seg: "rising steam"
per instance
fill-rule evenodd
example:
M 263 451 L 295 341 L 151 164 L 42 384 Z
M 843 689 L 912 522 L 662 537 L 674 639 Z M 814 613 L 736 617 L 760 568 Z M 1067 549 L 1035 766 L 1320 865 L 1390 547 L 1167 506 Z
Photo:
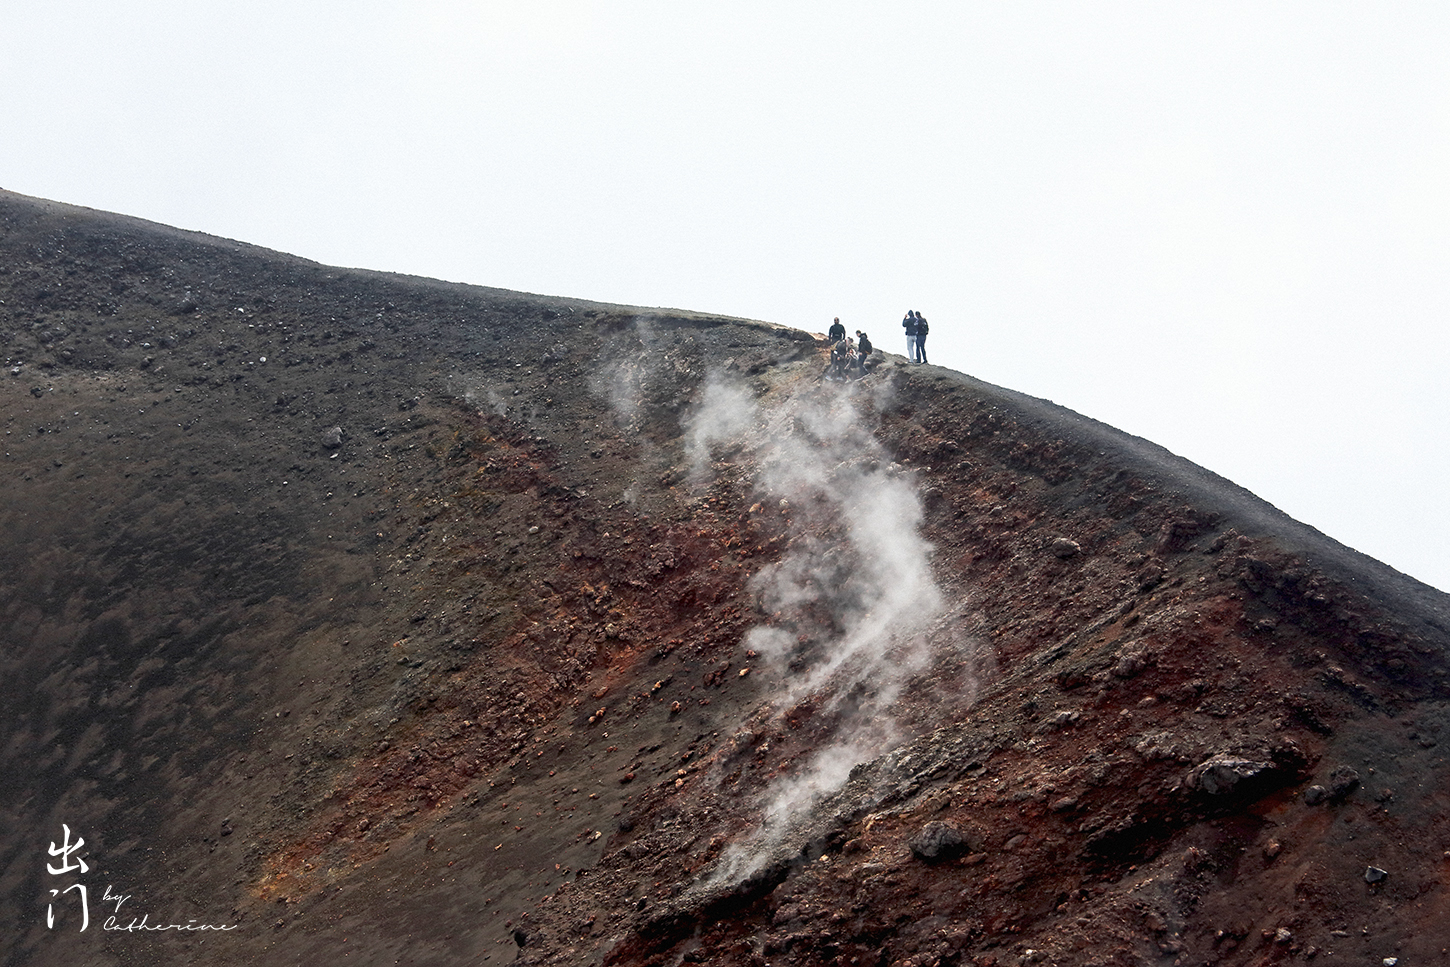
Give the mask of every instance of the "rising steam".
M 768 790 L 761 826 L 753 838 L 726 851 L 713 881 L 734 882 L 756 871 L 790 829 L 821 799 L 843 786 L 853 766 L 881 754 L 901 738 L 890 711 L 904 682 L 928 660 L 927 633 L 941 620 L 944 598 L 930 571 L 931 546 L 921 535 L 922 506 L 912 475 L 894 464 L 872 433 L 865 414 L 846 393 L 830 388 L 799 392 L 766 409 L 743 387 L 711 380 L 686 425 L 686 446 L 695 485 L 705 483 L 711 455 L 724 445 L 741 448 L 760 467 L 754 481 L 764 501 L 782 509 L 790 523 L 790 548 L 782 559 L 757 574 L 751 587 L 766 618 L 747 634 L 746 645 L 767 659 L 786 684 L 774 705 L 783 710 L 805 699 L 840 720 L 833 738 L 804 769 L 776 781 Z

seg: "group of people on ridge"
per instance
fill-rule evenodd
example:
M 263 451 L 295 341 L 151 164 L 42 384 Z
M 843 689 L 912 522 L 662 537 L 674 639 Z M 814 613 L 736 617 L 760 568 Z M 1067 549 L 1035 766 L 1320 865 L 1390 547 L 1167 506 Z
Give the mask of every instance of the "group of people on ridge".
M 831 362 L 826 374 L 842 379 L 846 378 L 853 373 L 859 376 L 864 376 L 874 349 L 866 333 L 857 329 L 855 341 L 847 336 L 845 328 L 837 316 L 828 332 L 828 339 L 831 344 Z
M 865 332 L 857 330 L 854 340 L 847 336 L 845 327 L 837 316 L 826 334 L 831 346 L 831 360 L 826 375 L 843 380 L 851 375 L 864 376 L 869 367 L 874 348 Z M 914 363 L 926 363 L 925 342 L 929 329 L 927 321 L 917 311 L 909 310 L 902 323 L 907 339 L 907 360 Z

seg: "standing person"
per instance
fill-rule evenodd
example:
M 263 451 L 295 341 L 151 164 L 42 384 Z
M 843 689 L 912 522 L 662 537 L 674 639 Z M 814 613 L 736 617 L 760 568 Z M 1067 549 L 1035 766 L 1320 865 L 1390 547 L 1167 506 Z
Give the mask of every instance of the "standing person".
M 929 330 L 929 325 L 920 312 L 915 312 L 916 326 L 916 351 L 917 357 L 916 362 L 923 364 L 927 363 L 925 344 Z
M 830 355 L 830 362 L 827 372 L 831 378 L 839 380 L 845 379 L 850 359 L 853 353 L 852 349 L 844 337 L 834 343 Z
M 832 344 L 845 338 L 846 334 L 845 328 L 837 316 L 832 325 L 828 331 L 828 339 Z
M 907 362 L 914 362 L 916 355 L 917 325 L 914 311 L 909 310 L 903 320 L 902 325 L 906 335 L 907 351 Z

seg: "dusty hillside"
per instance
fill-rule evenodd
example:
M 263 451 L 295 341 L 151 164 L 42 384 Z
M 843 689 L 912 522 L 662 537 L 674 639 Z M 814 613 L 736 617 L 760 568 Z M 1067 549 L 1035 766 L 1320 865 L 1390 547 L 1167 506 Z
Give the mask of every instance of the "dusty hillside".
M 1200 964 L 1441 962 L 1450 942 L 1447 634 L 1450 599 L 1283 516 L 1236 486 L 1145 442 L 1044 402 L 893 356 L 860 382 L 822 382 L 823 347 L 811 334 L 745 320 L 594 304 L 335 268 L 129 219 L 0 193 L 0 391 L 6 427 L 0 593 L 4 759 L 0 771 L 0 910 L 5 964 L 503 964 Z M 48 873 L 65 824 L 89 870 Z M 228 926 L 232 930 L 127 930 L 144 924 Z

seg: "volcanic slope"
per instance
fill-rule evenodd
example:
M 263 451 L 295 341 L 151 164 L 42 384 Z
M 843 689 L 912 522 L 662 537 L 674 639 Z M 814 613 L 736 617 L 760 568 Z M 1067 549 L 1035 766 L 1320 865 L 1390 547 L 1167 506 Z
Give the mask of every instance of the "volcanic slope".
M 5 964 L 558 964 L 1205 964 L 1439 962 L 1450 945 L 1447 632 L 1450 598 L 1289 519 L 1242 489 L 1149 443 L 1045 402 L 891 355 L 859 382 L 824 382 L 821 337 L 762 322 L 542 297 L 329 266 L 136 220 L 0 192 L 0 393 L 5 419 L 0 678 L 0 904 Z M 88 870 L 49 874 L 66 826 Z M 88 930 L 75 893 L 50 893 L 78 882 L 89 888 Z M 232 926 L 232 930 L 125 930 L 145 924 Z

